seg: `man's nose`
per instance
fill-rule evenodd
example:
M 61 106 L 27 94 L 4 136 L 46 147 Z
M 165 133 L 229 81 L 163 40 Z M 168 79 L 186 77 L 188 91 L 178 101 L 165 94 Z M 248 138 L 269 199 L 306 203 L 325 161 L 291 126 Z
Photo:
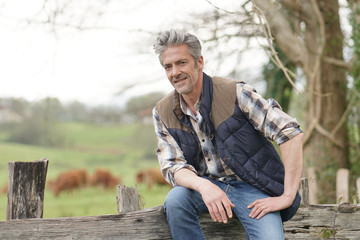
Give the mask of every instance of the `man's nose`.
M 172 76 L 174 77 L 178 77 L 181 73 L 180 69 L 178 68 L 180 67 L 174 66 L 173 65 L 172 72 Z

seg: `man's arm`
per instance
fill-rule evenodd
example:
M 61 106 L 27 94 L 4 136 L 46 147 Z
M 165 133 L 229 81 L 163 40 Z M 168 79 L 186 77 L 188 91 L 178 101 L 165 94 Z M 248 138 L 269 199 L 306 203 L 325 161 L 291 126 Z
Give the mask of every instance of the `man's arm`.
M 284 191 L 283 195 L 284 195 L 290 198 L 292 203 L 295 198 L 299 185 L 302 173 L 303 161 L 303 153 L 302 149 L 303 143 L 303 133 L 298 134 L 298 135 L 281 145 L 280 146 L 280 150 L 283 160 L 285 168 L 285 172 Z
M 155 131 L 157 138 L 158 146 L 157 151 L 157 155 L 161 171 L 166 181 L 170 183 L 173 186 L 177 185 L 174 178 L 174 173 L 180 169 L 185 168 L 191 171 L 193 171 L 195 175 L 197 173 L 194 167 L 188 164 L 183 154 L 181 149 L 175 140 L 171 135 L 164 124 L 161 120 L 155 108 L 153 110 L 153 119 Z
M 176 184 L 196 191 L 200 193 L 204 202 L 206 205 L 213 220 L 220 222 L 227 223 L 227 216 L 232 219 L 232 212 L 231 208 L 235 206 L 231 202 L 227 196 L 219 187 L 212 183 L 208 180 L 204 178 L 200 177 L 193 172 L 185 168 L 183 168 L 175 172 L 174 176 Z
M 231 208 L 233 205 L 222 190 L 208 180 L 198 176 L 195 169 L 190 165 L 188 165 L 182 153 L 180 148 L 170 134 L 160 119 L 155 108 L 153 110 L 153 116 L 155 131 L 158 141 L 158 147 L 157 154 L 161 170 L 166 180 L 173 185 L 180 185 L 199 192 L 202 196 L 203 200 L 206 205 L 213 220 L 226 223 L 227 221 L 227 216 L 231 218 L 232 216 L 232 212 Z
M 284 164 L 285 170 L 284 191 L 282 195 L 278 197 L 271 197 L 263 199 L 258 199 L 248 206 L 248 208 L 253 208 L 249 215 L 250 217 L 259 219 L 269 212 L 279 211 L 289 207 L 293 202 L 295 198 L 299 185 L 302 172 L 303 160 L 302 146 L 303 144 L 303 133 L 300 133 L 284 143 L 280 145 L 280 150 Z

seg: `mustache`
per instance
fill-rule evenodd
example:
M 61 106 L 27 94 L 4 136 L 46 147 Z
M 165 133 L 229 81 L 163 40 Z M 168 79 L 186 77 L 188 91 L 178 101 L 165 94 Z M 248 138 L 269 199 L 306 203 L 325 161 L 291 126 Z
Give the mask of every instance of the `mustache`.
M 172 82 L 176 82 L 175 81 L 183 78 L 187 78 L 188 76 L 189 75 L 182 73 L 184 74 L 181 74 L 177 76 L 172 77 Z

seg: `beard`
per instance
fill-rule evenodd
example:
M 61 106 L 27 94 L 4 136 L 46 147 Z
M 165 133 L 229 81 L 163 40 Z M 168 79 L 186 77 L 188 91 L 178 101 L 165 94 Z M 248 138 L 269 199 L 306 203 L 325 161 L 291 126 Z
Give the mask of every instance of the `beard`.
M 194 88 L 196 82 L 194 83 L 190 77 L 186 74 L 183 73 L 176 77 L 173 77 L 172 80 L 172 84 L 178 93 L 183 94 L 187 94 L 191 92 Z

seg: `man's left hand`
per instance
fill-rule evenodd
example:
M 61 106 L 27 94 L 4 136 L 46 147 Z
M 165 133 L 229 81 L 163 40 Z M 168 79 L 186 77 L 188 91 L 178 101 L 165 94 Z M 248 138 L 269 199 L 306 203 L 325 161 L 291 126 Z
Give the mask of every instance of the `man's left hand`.
M 250 211 L 249 217 L 259 219 L 261 218 L 268 213 L 271 212 L 279 211 L 287 208 L 292 205 L 293 199 L 289 196 L 286 195 L 282 195 L 278 197 L 270 197 L 262 199 L 259 199 L 250 204 L 248 207 L 250 209 L 252 208 L 251 213 Z

